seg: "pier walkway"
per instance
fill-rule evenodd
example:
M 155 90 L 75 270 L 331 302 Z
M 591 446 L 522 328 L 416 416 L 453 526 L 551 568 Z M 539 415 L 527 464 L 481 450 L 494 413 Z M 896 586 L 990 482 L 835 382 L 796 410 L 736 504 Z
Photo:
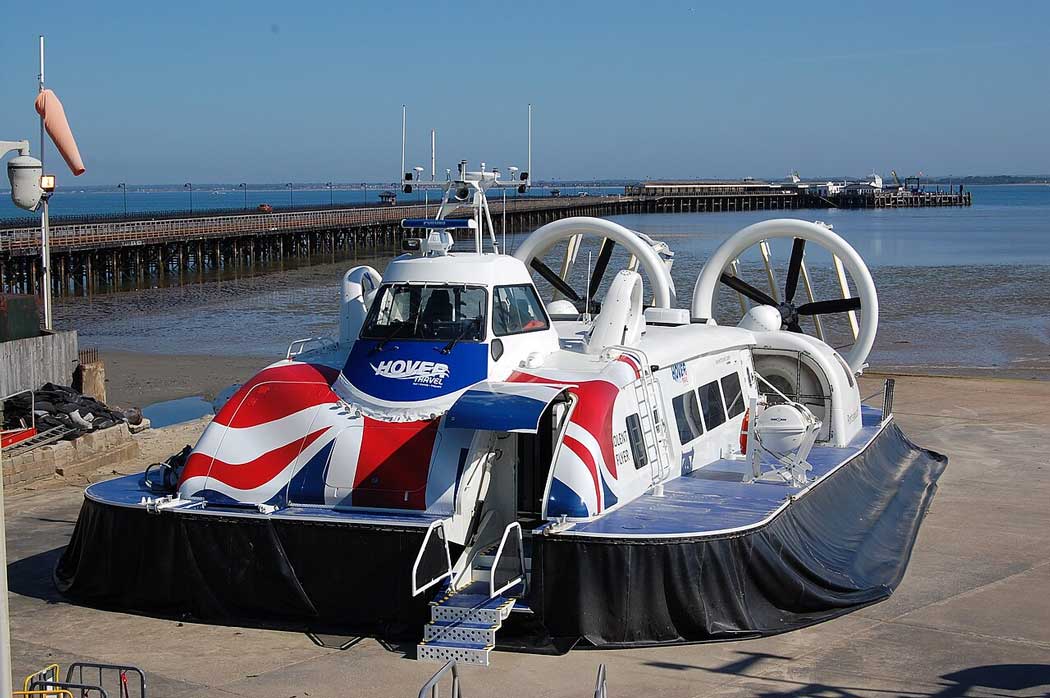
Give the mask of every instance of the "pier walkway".
M 406 232 L 399 229 L 401 219 L 436 214 L 437 204 L 354 207 L 151 218 L 64 223 L 56 218 L 51 227 L 52 291 L 58 295 L 90 293 L 97 285 L 113 287 L 166 274 L 199 273 L 317 254 L 374 254 L 395 249 Z M 505 219 L 507 233 L 530 230 L 557 219 L 572 216 L 606 216 L 642 213 L 682 213 L 792 210 L 810 208 L 876 208 L 914 206 L 970 206 L 970 193 L 906 192 L 830 195 L 821 190 L 746 182 L 626 187 L 626 195 L 554 197 L 513 197 L 504 202 L 494 198 L 490 204 L 498 230 Z M 0 292 L 37 293 L 40 289 L 40 234 L 38 224 L 0 228 Z

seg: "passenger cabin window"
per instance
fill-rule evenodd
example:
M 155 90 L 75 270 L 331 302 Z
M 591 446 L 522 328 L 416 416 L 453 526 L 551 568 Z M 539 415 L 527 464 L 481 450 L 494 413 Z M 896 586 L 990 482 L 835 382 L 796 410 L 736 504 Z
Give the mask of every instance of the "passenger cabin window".
M 549 329 L 547 316 L 533 286 L 529 284 L 522 285 L 498 286 L 494 290 L 493 315 L 493 331 L 496 336 L 503 336 Z
M 702 435 L 704 431 L 698 406 L 695 392 L 691 390 L 674 398 L 672 402 L 681 445 L 685 445 Z
M 736 372 L 724 376 L 721 380 L 721 386 L 729 418 L 733 418 L 744 412 L 745 409 L 739 376 Z
M 698 389 L 699 397 L 704 419 L 705 426 L 709 431 L 720 425 L 726 421 L 726 414 L 718 381 L 713 381 L 702 386 Z
M 626 418 L 629 440 L 636 469 L 644 467 L 648 462 L 647 452 L 638 414 L 630 414 Z
M 389 284 L 381 287 L 372 305 L 361 334 L 362 338 L 385 340 L 395 339 L 481 341 L 485 334 L 485 310 L 487 303 L 485 288 L 460 285 Z

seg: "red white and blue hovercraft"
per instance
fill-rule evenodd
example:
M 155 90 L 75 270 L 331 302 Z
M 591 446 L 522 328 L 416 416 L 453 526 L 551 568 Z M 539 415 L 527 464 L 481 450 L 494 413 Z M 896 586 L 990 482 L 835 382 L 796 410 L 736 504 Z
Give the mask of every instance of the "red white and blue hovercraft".
M 437 219 L 405 220 L 403 226 L 424 232 L 382 273 L 360 266 L 344 274 L 339 342 L 322 345 L 295 344 L 286 358 L 261 371 L 228 400 L 164 489 L 159 472 L 119 478 L 90 486 L 73 538 L 56 569 L 56 582 L 67 596 L 85 602 L 153 612 L 189 613 L 203 619 L 286 619 L 337 626 L 389 637 L 420 637 L 419 658 L 486 662 L 502 626 L 499 642 L 565 650 L 582 641 L 595 646 L 633 646 L 762 636 L 801 627 L 883 599 L 899 583 L 945 458 L 912 445 L 893 422 L 888 399 L 881 410 L 862 404 L 856 381 L 874 341 L 879 310 L 874 285 L 861 257 L 827 226 L 796 220 L 768 220 L 739 231 L 717 249 L 698 277 L 689 309 L 678 307 L 667 246 L 609 221 L 591 218 L 562 219 L 534 231 L 511 256 L 499 249 L 485 191 L 504 185 L 496 172 L 461 170 L 448 184 Z M 827 247 L 852 279 L 856 296 L 796 304 L 807 243 Z M 741 253 L 774 238 L 793 239 L 785 289 L 765 293 L 734 274 Z M 567 243 L 569 261 L 585 236 L 602 240 L 587 288 L 601 289 L 615 251 L 628 262 L 610 280 L 600 303 L 572 288 L 568 263 L 557 273 L 543 259 L 553 247 Z M 799 318 L 826 313 L 859 313 L 854 347 L 844 356 L 817 337 L 802 333 Z M 720 283 L 754 301 L 735 327 L 711 320 Z M 533 271 L 552 286 L 560 298 L 544 305 L 534 284 Z M 473 205 L 469 219 L 447 215 L 468 199 Z

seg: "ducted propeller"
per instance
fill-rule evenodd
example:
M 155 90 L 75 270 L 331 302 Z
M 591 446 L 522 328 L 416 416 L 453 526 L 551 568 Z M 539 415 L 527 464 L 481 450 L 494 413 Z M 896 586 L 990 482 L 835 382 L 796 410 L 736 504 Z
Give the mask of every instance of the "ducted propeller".
M 611 238 L 603 238 L 595 264 L 589 279 L 588 292 L 590 299 L 590 305 L 589 312 L 595 313 L 600 310 L 600 303 L 593 299 L 603 281 L 609 266 L 616 244 Z M 579 312 L 585 312 L 586 296 L 579 293 L 564 279 L 539 258 L 534 258 L 529 265 L 535 270 L 560 293 L 573 302 Z
M 794 300 L 797 290 L 805 252 L 806 240 L 802 238 L 794 238 L 787 273 L 784 291 L 784 302 L 778 302 L 766 293 L 735 276 L 723 272 L 720 277 L 720 282 L 756 303 L 775 307 L 780 311 L 784 327 L 790 331 L 802 334 L 803 330 L 799 322 L 799 316 L 813 316 L 861 310 L 861 300 L 857 297 L 811 302 L 796 306 Z

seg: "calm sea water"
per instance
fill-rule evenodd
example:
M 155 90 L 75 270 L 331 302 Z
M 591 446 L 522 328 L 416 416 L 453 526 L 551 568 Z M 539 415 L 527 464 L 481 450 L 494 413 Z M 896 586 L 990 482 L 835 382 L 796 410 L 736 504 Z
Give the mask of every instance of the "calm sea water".
M 871 269 L 880 297 L 880 328 L 876 348 L 869 360 L 873 366 L 948 372 L 983 372 L 991 369 L 1015 375 L 1050 376 L 1050 186 L 974 187 L 974 207 L 852 211 L 812 210 L 786 212 L 793 217 L 824 220 L 859 250 Z M 234 276 L 197 278 L 178 285 L 58 300 L 55 320 L 60 327 L 77 327 L 86 346 L 148 352 L 273 356 L 283 355 L 289 340 L 336 333 L 340 274 L 355 263 L 370 263 L 382 271 L 390 256 L 349 259 L 330 256 Z M 676 253 L 673 273 L 681 306 L 688 307 L 694 281 L 706 258 L 729 234 L 753 222 L 780 215 L 777 211 L 707 214 L 664 214 L 615 217 L 618 222 L 668 242 Z M 811 248 L 806 253 L 818 297 L 832 297 L 830 258 Z M 849 342 L 844 315 L 827 320 L 833 344 Z M 737 308 L 734 298 L 726 292 L 720 297 L 720 318 L 729 322 Z M 764 278 L 756 258 L 744 258 L 744 272 L 757 286 Z M 584 289 L 588 248 L 583 249 L 573 276 L 578 288 Z M 788 251 L 787 243 L 773 246 L 780 280 Z M 515 247 L 521 236 L 508 236 L 508 246 Z

